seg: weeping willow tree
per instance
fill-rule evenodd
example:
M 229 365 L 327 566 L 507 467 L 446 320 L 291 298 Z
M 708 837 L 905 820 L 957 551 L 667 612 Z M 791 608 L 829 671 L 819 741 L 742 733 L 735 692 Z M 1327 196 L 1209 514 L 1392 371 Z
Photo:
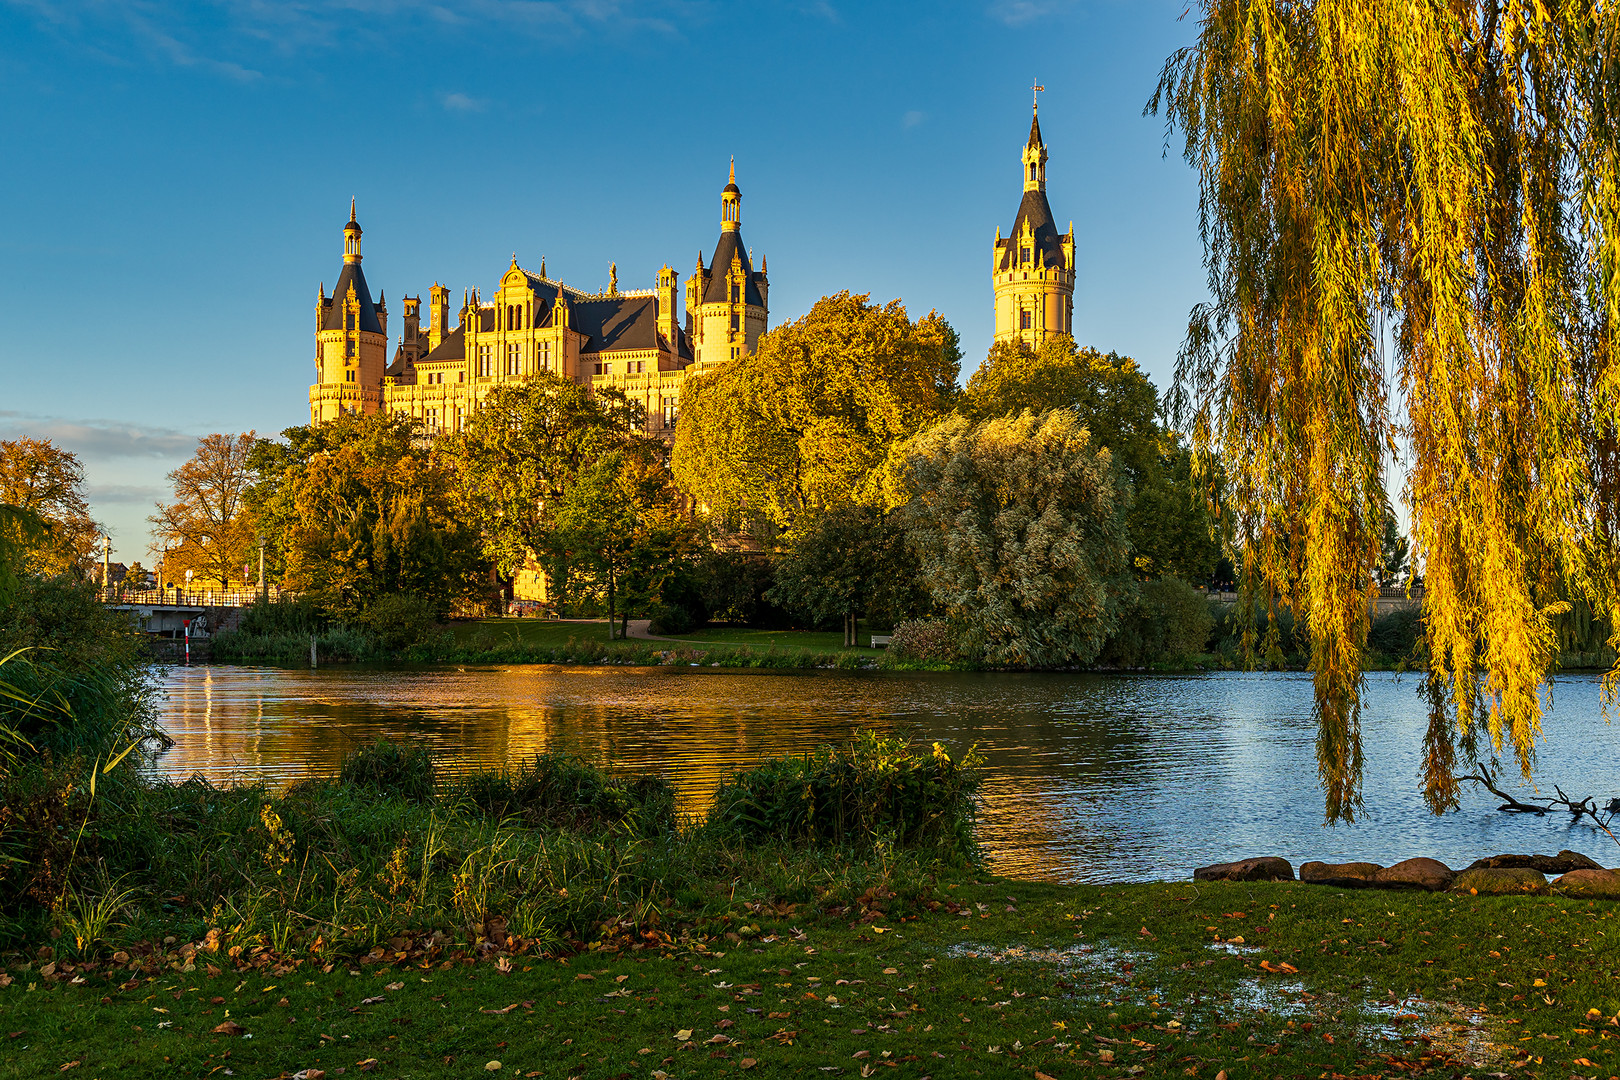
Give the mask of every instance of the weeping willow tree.
M 1400 448 L 1415 548 L 1425 579 L 1431 722 L 1427 740 L 1426 797 L 1436 814 L 1456 805 L 1455 755 L 1476 752 L 1482 733 L 1529 776 L 1563 597 L 1583 597 L 1619 628 L 1620 356 L 1620 3 L 1601 0 L 1205 0 L 1197 44 L 1170 57 L 1149 109 L 1164 112 L 1200 177 L 1201 219 L 1212 301 L 1193 310 L 1171 406 L 1204 462 L 1220 455 L 1250 590 L 1292 608 L 1309 637 L 1327 819 L 1353 819 L 1361 804 L 1360 698 L 1369 601 L 1379 554 L 1386 466 Z

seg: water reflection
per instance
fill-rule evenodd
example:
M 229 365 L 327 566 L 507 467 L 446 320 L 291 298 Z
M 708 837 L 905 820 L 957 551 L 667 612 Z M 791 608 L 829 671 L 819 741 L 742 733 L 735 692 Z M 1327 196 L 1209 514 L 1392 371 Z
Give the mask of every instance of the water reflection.
M 1610 840 L 1584 829 L 1571 832 L 1564 815 L 1539 819 L 1496 813 L 1490 796 L 1467 791 L 1461 813 L 1434 820 L 1422 805 L 1419 774 L 1424 715 L 1411 678 L 1371 675 L 1363 724 L 1367 753 L 1366 812 L 1356 825 L 1321 828 L 1321 795 L 1316 786 L 1310 681 L 1306 675 L 1225 673 L 1190 677 L 784 673 L 702 669 L 519 666 L 418 671 L 204 667 L 171 670 L 163 722 L 177 744 L 156 766 L 161 774 L 286 783 L 332 772 L 342 752 L 378 736 L 432 743 L 452 770 L 493 766 L 554 747 L 670 777 L 686 812 L 700 811 L 723 775 L 754 760 L 844 739 L 856 728 L 903 729 L 959 746 L 977 742 L 989 762 L 981 829 L 994 869 L 1009 875 L 1090 881 L 1183 877 L 1196 865 L 1259 852 L 1304 859 L 1393 861 L 1422 853 L 1459 866 L 1482 854 L 1573 846 L 1607 862 L 1620 862 Z M 1578 795 L 1620 794 L 1615 768 L 1620 735 L 1602 721 L 1596 678 L 1560 678 L 1537 777 Z

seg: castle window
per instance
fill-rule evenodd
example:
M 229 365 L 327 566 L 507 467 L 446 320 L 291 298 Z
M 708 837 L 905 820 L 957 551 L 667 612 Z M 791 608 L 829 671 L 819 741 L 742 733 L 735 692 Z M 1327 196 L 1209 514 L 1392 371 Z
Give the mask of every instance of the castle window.
M 1026 330 L 1031 329 L 1032 323 L 1032 313 L 1026 309 L 1020 311 L 1020 329 Z
M 479 377 L 488 378 L 492 376 L 492 345 L 479 345 L 478 350 L 477 373 Z
M 353 358 L 355 355 L 355 342 L 351 340 L 346 342 L 345 351 L 346 358 Z
M 346 329 L 351 331 L 355 329 L 356 323 L 356 313 L 351 309 L 346 314 Z
M 740 288 L 737 284 L 733 283 L 731 287 L 731 303 L 734 304 L 740 302 Z
M 540 360 L 540 366 L 542 370 L 550 370 L 550 353 L 551 347 L 549 342 L 543 342 L 538 345 Z
M 733 311 L 730 316 L 730 329 L 734 332 L 739 329 L 739 317 L 737 312 Z
M 594 366 L 594 374 L 599 375 L 608 374 L 610 371 L 610 365 L 604 364 L 600 362 L 596 362 Z
M 1021 249 L 1021 264 L 1028 267 L 1032 262 L 1032 252 L 1031 248 L 1026 246 Z
M 522 358 L 522 345 L 517 343 L 507 344 L 506 355 L 506 374 L 510 376 L 516 376 L 521 374 Z
M 661 402 L 662 406 L 662 427 L 667 428 L 673 428 L 676 424 L 678 411 L 675 403 L 675 399 L 671 397 L 663 397 Z
M 464 383 L 465 379 L 465 371 L 458 371 L 458 383 Z

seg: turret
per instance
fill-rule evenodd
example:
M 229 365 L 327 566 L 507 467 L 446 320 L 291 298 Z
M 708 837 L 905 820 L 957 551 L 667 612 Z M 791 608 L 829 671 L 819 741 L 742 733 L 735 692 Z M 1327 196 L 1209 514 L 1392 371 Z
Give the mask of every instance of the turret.
M 430 305 L 428 343 L 429 351 L 437 348 L 448 331 L 448 317 L 449 289 L 436 282 L 430 290 Z
M 344 264 L 357 264 L 362 261 L 361 246 L 362 231 L 356 220 L 355 200 L 351 198 L 351 216 L 344 230 L 345 242 Z
M 1066 235 L 1057 233 L 1048 201 L 1046 187 L 1047 149 L 1040 129 L 1037 98 L 1027 139 L 1020 152 L 1022 199 L 1010 233 L 1004 236 L 998 226 L 993 247 L 992 279 L 995 301 L 995 341 L 1020 340 L 1034 348 L 1053 335 L 1073 335 L 1072 319 L 1076 261 L 1073 223 Z
M 730 163 L 730 170 L 728 182 L 722 193 L 722 231 L 737 231 L 740 227 L 740 206 L 741 198 L 740 189 L 736 183 L 734 156 Z
M 681 306 L 679 300 L 678 274 L 666 264 L 659 271 L 657 282 L 657 314 L 659 333 L 665 340 L 672 352 L 677 352 L 681 320 Z

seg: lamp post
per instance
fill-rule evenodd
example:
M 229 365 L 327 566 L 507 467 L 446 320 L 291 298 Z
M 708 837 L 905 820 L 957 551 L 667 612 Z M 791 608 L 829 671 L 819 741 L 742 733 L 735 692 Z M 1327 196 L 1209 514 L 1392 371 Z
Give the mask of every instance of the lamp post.
M 189 600 L 189 596 L 191 592 L 191 588 L 194 570 L 189 568 L 184 573 L 186 584 L 187 603 Z
M 263 533 L 258 533 L 257 540 L 259 561 L 258 572 L 258 588 L 261 602 L 267 602 L 267 595 L 265 577 L 265 554 L 266 538 Z
M 109 593 L 111 588 L 110 573 L 110 559 L 112 544 L 110 534 L 104 538 L 104 562 L 102 587 L 104 594 Z

